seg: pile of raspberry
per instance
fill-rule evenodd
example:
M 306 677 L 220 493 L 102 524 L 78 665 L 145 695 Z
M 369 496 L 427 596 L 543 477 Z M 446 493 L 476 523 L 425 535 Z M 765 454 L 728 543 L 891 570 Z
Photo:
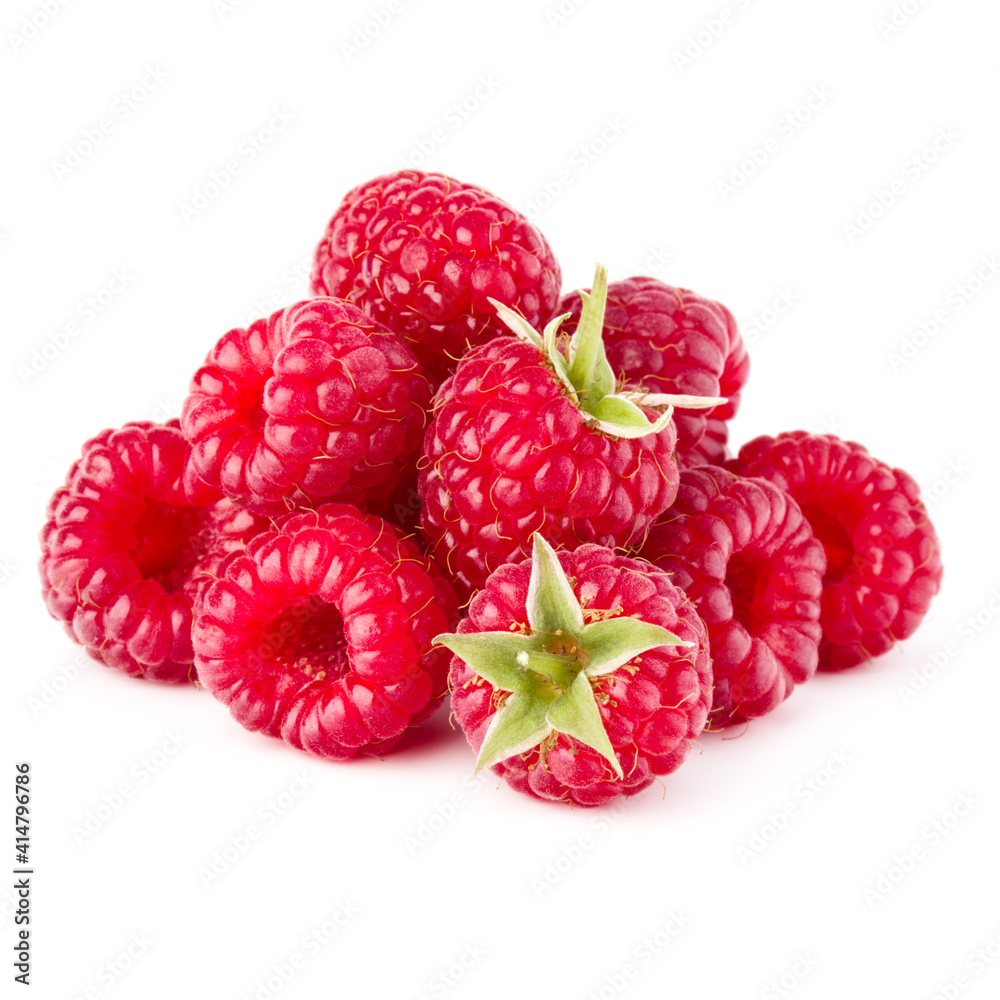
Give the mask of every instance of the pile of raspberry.
M 599 265 L 591 287 L 562 294 L 560 265 L 538 227 L 490 192 L 443 175 L 409 170 L 372 179 L 346 194 L 316 248 L 310 297 L 221 336 L 192 378 L 179 420 L 129 423 L 90 438 L 49 503 L 39 566 L 47 610 L 92 657 L 132 677 L 206 687 L 241 724 L 326 759 L 383 754 L 446 700 L 479 758 L 515 789 L 546 800 L 592 806 L 640 790 L 680 766 L 696 736 L 770 713 L 818 670 L 838 671 L 866 664 L 915 632 L 942 580 L 940 545 L 914 480 L 848 440 L 799 430 L 755 438 L 731 454 L 727 433 L 749 375 L 749 358 L 731 312 L 718 302 L 647 276 L 613 281 Z

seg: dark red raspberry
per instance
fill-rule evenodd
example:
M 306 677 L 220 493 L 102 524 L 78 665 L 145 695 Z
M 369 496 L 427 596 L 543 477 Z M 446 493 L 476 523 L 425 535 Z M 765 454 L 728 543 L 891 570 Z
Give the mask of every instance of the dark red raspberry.
M 823 581 L 820 656 L 820 669 L 835 670 L 851 667 L 880 655 L 914 632 L 940 587 L 942 570 L 939 542 L 914 480 L 905 472 L 873 458 L 863 446 L 832 435 L 793 431 L 773 437 L 761 436 L 746 444 L 730 465 L 738 471 L 770 480 L 795 497 L 827 552 L 828 568 Z
M 670 286 L 652 277 L 640 276 L 609 284 L 603 337 L 608 359 L 616 375 L 653 392 L 728 397 L 728 401 L 710 410 L 676 412 L 674 418 L 677 429 L 676 458 L 680 469 L 720 461 L 725 457 L 726 421 L 736 414 L 741 390 L 748 376 L 749 361 L 734 318 L 726 307 L 689 290 Z M 579 290 L 564 296 L 558 311 L 572 313 L 563 330 L 575 330 L 583 304 Z M 706 438 L 706 427 L 710 424 L 713 432 Z
M 694 602 L 708 629 L 715 681 L 712 722 L 724 724 L 764 715 L 788 697 L 795 685 L 808 679 L 817 669 L 821 583 L 826 566 L 824 551 L 796 503 L 786 493 L 764 480 L 741 478 L 717 466 L 682 471 L 677 498 L 671 510 L 652 529 L 640 554 L 666 572 Z
M 447 651 L 431 647 L 432 638 L 455 621 L 455 595 L 436 567 L 387 523 L 347 505 L 326 504 L 313 511 L 287 515 L 248 544 L 245 554 L 232 554 L 220 568 L 219 579 L 206 590 L 196 610 L 193 634 L 198 677 L 244 727 L 285 741 L 314 755 L 339 759 L 385 751 L 399 740 L 407 728 L 424 720 L 440 703 L 446 690 Z
M 222 337 L 193 378 L 181 419 L 185 434 L 192 443 L 195 466 L 200 477 L 254 512 L 274 515 L 332 499 L 358 505 L 386 499 L 401 477 L 414 470 L 430 399 L 430 388 L 409 348 L 350 303 L 321 297 L 298 303 L 242 329 L 231 330 Z
M 540 328 L 553 316 L 562 280 L 559 265 L 540 231 L 516 210 L 483 189 L 440 174 L 406 170 L 373 179 L 349 191 L 329 223 L 315 254 L 312 284 L 313 293 L 346 298 L 410 343 L 434 384 L 439 384 L 466 350 L 504 332 L 488 299 L 493 298 L 519 311 L 531 325 Z
M 552 581 L 536 581 L 539 546 L 532 559 L 499 568 L 473 600 L 457 634 L 438 638 L 456 652 L 450 674 L 453 712 L 479 758 L 479 767 L 490 766 L 516 790 L 538 798 L 590 806 L 639 791 L 680 765 L 706 722 L 711 698 L 711 671 L 705 626 L 689 600 L 661 571 L 641 560 L 627 558 L 594 544 L 556 554 L 568 603 L 555 594 L 552 606 L 563 604 L 563 615 L 550 609 L 540 630 L 532 604 Z M 552 713 L 550 706 L 558 698 L 576 702 L 575 712 Z M 477 642 L 487 643 L 487 665 L 472 666 L 477 660 Z M 516 726 L 505 728 L 502 711 L 520 713 Z M 593 629 L 616 628 L 617 635 L 602 634 L 596 642 Z M 500 649 L 508 650 L 510 663 L 497 662 Z M 546 720 L 532 734 L 531 717 Z M 575 692 L 582 676 L 588 687 Z
M 196 477 L 190 465 L 188 448 L 176 420 L 164 425 L 134 421 L 117 430 L 107 430 L 85 443 L 80 457 L 69 470 L 65 483 L 51 498 L 41 539 L 43 554 L 39 565 L 44 598 L 51 615 L 64 624 L 69 635 L 94 658 L 129 675 L 174 682 L 194 680 L 191 628 L 192 601 L 226 554 L 238 548 L 263 525 L 250 514 L 235 507 Z

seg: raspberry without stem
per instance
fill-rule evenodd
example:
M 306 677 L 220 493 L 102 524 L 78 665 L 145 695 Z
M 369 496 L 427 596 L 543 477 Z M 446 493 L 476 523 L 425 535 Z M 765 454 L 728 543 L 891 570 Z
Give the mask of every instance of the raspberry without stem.
M 830 566 L 823 580 L 820 656 L 820 670 L 838 670 L 855 666 L 881 654 L 915 631 L 940 587 L 943 572 L 939 542 L 913 477 L 872 457 L 864 446 L 829 434 L 811 434 L 802 430 L 756 438 L 745 445 L 729 466 L 743 474 L 764 477 L 796 498 L 825 548 Z
M 244 329 L 232 329 L 221 338 L 193 379 L 181 418 L 184 431 L 193 446 L 193 458 L 199 475 L 232 499 L 258 513 L 274 515 L 332 500 L 362 505 L 387 499 L 401 478 L 414 471 L 431 390 L 411 352 L 397 338 L 349 303 L 322 298 L 300 302 Z
M 550 320 L 558 300 L 561 278 L 559 265 L 540 231 L 512 207 L 481 188 L 435 173 L 407 170 L 372 179 L 349 192 L 330 221 L 316 251 L 312 279 L 313 293 L 349 299 L 410 344 L 435 386 L 442 382 L 464 352 L 504 332 L 489 304 L 490 297 L 516 309 L 538 328 Z
M 42 538 L 41 574 L 45 601 L 52 616 L 63 623 L 73 640 L 82 644 L 94 658 L 129 675 L 173 682 L 194 680 L 191 634 L 192 603 L 227 553 L 239 548 L 264 525 L 255 517 L 235 507 L 196 477 L 190 462 L 190 451 L 175 420 L 165 425 L 136 421 L 116 430 L 106 430 L 84 444 L 80 458 L 70 469 L 65 484 L 51 498 Z
M 759 716 L 772 710 L 790 695 L 794 686 L 808 679 L 817 669 L 821 580 L 827 564 L 824 552 L 797 504 L 783 491 L 765 480 L 743 478 L 715 466 L 682 471 L 676 503 L 650 532 L 640 554 L 666 572 L 693 601 L 708 628 L 714 670 L 713 723 L 723 725 Z
M 278 738 L 313 755 L 335 759 L 380 753 L 392 747 L 409 727 L 427 718 L 442 701 L 446 688 L 447 653 L 430 647 L 432 638 L 455 621 L 455 595 L 436 567 L 387 523 L 348 505 L 326 504 L 313 511 L 287 515 L 247 545 L 246 552 L 228 557 L 197 607 L 193 638 L 199 678 L 245 728 Z

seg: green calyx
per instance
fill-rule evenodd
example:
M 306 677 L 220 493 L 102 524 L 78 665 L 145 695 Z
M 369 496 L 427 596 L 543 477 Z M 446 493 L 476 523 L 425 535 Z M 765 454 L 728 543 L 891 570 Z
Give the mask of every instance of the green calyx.
M 533 536 L 532 566 L 527 599 L 528 630 L 519 632 L 489 632 L 437 635 L 432 642 L 446 646 L 506 698 L 493 717 L 478 755 L 476 773 L 507 758 L 530 751 L 555 734 L 564 733 L 600 753 L 612 767 L 620 780 L 624 775 L 604 727 L 593 684 L 648 650 L 665 645 L 689 645 L 667 630 L 652 623 L 629 617 L 607 618 L 585 623 L 584 611 L 552 547 L 537 532 Z
M 567 390 L 589 422 L 605 433 L 616 437 L 633 438 L 663 430 L 672 418 L 673 408 L 708 408 L 726 402 L 726 398 L 652 393 L 636 390 L 616 392 L 615 374 L 606 358 L 602 337 L 607 294 L 607 270 L 598 263 L 590 293 L 583 292 L 583 307 L 576 330 L 567 343 L 559 337 L 559 327 L 571 314 L 556 316 L 540 334 L 520 315 L 496 300 L 490 299 L 499 317 L 515 335 L 533 344 L 544 353 Z M 652 423 L 641 407 L 666 407 Z

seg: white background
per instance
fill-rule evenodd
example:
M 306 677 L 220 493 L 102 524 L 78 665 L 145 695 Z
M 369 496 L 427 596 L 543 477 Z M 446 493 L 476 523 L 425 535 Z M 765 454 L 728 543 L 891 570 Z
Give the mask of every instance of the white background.
M 155 6 L 120 0 L 69 1 L 27 41 L 23 17 L 45 21 L 41 1 L 6 0 L 0 18 L 4 153 L 0 159 L 0 284 L 3 312 L 2 468 L 3 766 L 33 764 L 33 994 L 46 998 L 543 996 L 881 998 L 996 997 L 1000 970 L 974 955 L 1000 956 L 997 755 L 997 487 L 993 405 L 1000 295 L 995 264 L 1000 251 L 997 117 L 999 8 L 985 0 L 905 0 L 892 27 L 893 0 L 655 3 L 559 2 L 399 0 L 362 49 L 346 50 L 379 3 L 180 0 Z M 82 657 L 43 609 L 34 566 L 45 503 L 88 436 L 131 419 L 164 419 L 177 414 L 191 374 L 221 332 L 305 295 L 308 258 L 329 216 L 350 186 L 409 162 L 481 184 L 534 216 L 562 261 L 566 289 L 588 283 L 597 259 L 617 278 L 643 271 L 724 301 L 741 321 L 754 365 L 732 441 L 800 427 L 852 437 L 923 484 L 944 546 L 946 583 L 918 635 L 878 661 L 845 675 L 819 676 L 744 733 L 706 735 L 678 773 L 615 809 L 570 811 L 470 780 L 473 756 L 442 713 L 389 759 L 327 764 L 241 729 L 207 693 L 131 681 Z M 11 977 L 12 890 L 0 888 L 5 981 Z M 231 160 L 240 168 L 200 212 L 183 212 Z M 249 847 L 212 883 L 198 876 L 235 841 Z M 129 280 L 96 315 L 86 305 L 119 271 Z M 70 156 L 103 117 L 113 126 L 88 156 Z M 65 344 L 28 377 L 34 351 Z M 130 794 L 116 811 L 104 805 L 124 783 Z M 944 318 L 933 338 L 920 329 L 939 309 Z M 142 96 L 124 116 L 121 93 Z

